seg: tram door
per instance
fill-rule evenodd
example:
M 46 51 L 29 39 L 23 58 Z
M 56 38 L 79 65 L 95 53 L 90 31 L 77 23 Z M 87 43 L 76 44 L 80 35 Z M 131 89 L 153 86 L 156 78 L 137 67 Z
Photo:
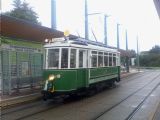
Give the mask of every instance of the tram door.
M 87 72 L 86 74 L 87 70 L 83 68 L 87 68 L 87 51 L 85 50 L 80 49 L 79 52 L 78 57 L 79 55 L 78 59 L 79 63 L 78 61 L 78 66 L 80 69 L 79 68 L 77 75 L 78 73 L 77 78 L 77 88 L 80 88 L 85 86 L 86 84 L 86 80 L 87 76 L 86 78 Z

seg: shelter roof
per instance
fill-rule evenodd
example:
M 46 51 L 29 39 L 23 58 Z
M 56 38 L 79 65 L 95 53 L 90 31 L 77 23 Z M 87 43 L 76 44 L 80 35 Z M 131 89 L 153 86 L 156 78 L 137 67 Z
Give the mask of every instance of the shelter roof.
M 1 15 L 0 18 L 0 33 L 2 36 L 9 37 L 17 39 L 20 39 L 35 42 L 44 42 L 45 39 L 50 39 L 55 38 L 64 37 L 64 32 L 53 29 L 43 26 L 39 25 L 23 20 L 14 17 L 3 15 Z M 127 55 L 127 52 L 124 50 L 120 49 L 121 54 L 125 56 Z M 77 38 L 77 36 L 71 35 L 68 37 L 73 38 Z M 109 48 L 116 49 L 115 47 L 108 46 Z
M 41 42 L 45 40 L 46 38 L 50 39 L 52 38 L 63 37 L 64 35 L 65 34 L 61 31 L 60 31 L 46 27 L 29 22 L 17 18 L 4 15 L 1 15 L 0 18 L 0 33 L 2 36 L 9 37 L 13 38 L 22 39 L 29 41 Z M 76 37 L 77 36 L 71 35 L 72 37 Z

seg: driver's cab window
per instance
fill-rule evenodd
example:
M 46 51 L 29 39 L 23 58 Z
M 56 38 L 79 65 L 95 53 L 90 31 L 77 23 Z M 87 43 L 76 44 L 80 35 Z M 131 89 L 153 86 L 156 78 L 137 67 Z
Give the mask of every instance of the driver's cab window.
M 58 48 L 56 49 L 48 49 L 48 68 L 53 68 L 57 69 L 59 65 L 59 49 Z

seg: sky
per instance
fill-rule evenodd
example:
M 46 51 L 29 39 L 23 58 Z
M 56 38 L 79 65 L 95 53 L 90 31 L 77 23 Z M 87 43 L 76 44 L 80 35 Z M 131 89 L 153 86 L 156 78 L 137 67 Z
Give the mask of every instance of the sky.
M 104 14 L 109 15 L 107 19 L 108 45 L 116 47 L 117 39 L 116 27 L 117 23 L 120 24 L 119 29 L 120 48 L 125 49 L 126 43 L 125 31 L 127 30 L 128 35 L 128 48 L 136 50 L 137 44 L 137 35 L 139 42 L 139 47 L 140 51 L 145 51 L 151 49 L 155 45 L 160 45 L 160 19 L 158 16 L 156 9 L 154 5 L 153 0 L 97 0 L 88 0 L 88 14 L 95 13 L 102 13 L 96 15 L 88 16 L 89 20 L 89 35 L 90 39 L 95 40 L 91 31 L 93 31 L 98 41 L 103 42 L 104 38 L 104 31 L 103 27 L 104 21 Z M 84 0 L 57 0 L 57 29 L 62 31 L 69 30 L 71 34 L 79 35 L 84 37 Z M 50 0 L 24 0 L 28 2 L 33 9 L 39 15 L 39 20 L 43 26 L 51 27 L 51 9 Z M 5 12 L 13 9 L 12 4 L 13 0 L 1 0 L 1 4 L 2 12 Z

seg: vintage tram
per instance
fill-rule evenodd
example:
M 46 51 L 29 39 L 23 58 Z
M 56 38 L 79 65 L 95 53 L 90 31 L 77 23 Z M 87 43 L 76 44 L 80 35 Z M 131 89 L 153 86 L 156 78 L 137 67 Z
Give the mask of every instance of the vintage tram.
M 45 62 L 43 75 L 44 81 L 44 86 L 42 92 L 44 99 L 52 98 L 53 97 L 59 95 L 71 95 L 76 94 L 80 92 L 86 92 L 90 90 L 93 90 L 98 89 L 105 86 L 109 84 L 113 84 L 115 81 L 118 82 L 120 81 L 120 53 L 115 49 L 109 48 L 103 44 L 99 42 L 95 42 L 86 40 L 81 38 L 72 38 L 74 39 L 66 38 L 56 38 L 46 42 L 44 46 L 45 52 Z

